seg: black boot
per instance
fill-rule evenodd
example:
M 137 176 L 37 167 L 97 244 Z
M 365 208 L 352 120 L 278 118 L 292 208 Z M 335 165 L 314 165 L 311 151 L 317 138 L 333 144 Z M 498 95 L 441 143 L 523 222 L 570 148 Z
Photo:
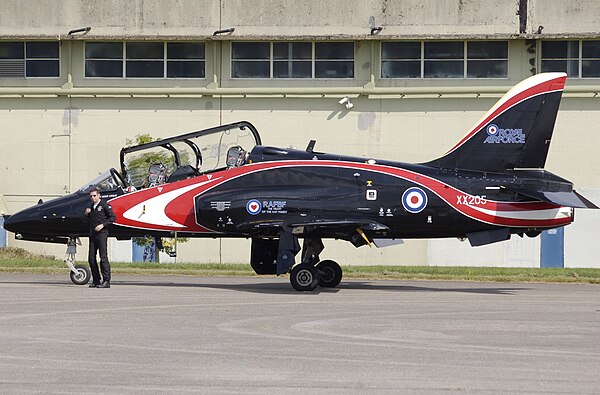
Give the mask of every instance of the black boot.
M 97 288 L 110 288 L 110 282 L 108 281 L 103 281 L 101 284 L 97 285 Z

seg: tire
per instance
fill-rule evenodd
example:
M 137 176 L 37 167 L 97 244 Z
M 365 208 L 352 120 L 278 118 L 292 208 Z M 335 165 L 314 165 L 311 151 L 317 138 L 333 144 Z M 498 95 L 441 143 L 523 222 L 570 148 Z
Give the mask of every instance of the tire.
M 88 283 L 91 277 L 91 273 L 89 268 L 86 266 L 80 265 L 76 265 L 75 268 L 77 272 L 78 273 L 75 273 L 71 271 L 70 274 L 70 278 L 73 283 L 77 285 L 84 285 Z
M 313 266 L 306 264 L 297 264 L 292 270 L 290 276 L 290 281 L 294 289 L 298 291 L 311 291 L 315 289 L 319 283 L 319 274 L 317 269 Z
M 338 263 L 334 261 L 330 260 L 325 260 L 318 263 L 316 267 L 319 272 L 319 285 L 323 287 L 335 287 L 341 282 L 343 275 L 342 269 Z

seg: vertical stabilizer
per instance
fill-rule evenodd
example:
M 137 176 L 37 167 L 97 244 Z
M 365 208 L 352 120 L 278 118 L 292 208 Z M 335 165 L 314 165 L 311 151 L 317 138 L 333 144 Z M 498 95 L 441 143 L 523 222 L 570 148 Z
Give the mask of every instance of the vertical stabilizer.
M 448 169 L 459 169 L 492 172 L 501 172 L 518 168 L 544 168 L 566 77 L 566 73 L 543 73 L 531 77 L 518 84 L 505 94 L 445 156 L 425 164 Z

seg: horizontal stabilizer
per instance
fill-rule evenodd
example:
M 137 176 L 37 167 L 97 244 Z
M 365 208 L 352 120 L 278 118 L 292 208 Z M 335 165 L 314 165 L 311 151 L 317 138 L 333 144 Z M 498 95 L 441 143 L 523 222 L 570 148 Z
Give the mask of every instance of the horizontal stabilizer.
M 565 192 L 560 191 L 558 192 L 523 190 L 515 190 L 511 188 L 507 188 L 518 193 L 538 200 L 562 206 L 566 207 L 598 209 L 597 206 L 575 191 Z

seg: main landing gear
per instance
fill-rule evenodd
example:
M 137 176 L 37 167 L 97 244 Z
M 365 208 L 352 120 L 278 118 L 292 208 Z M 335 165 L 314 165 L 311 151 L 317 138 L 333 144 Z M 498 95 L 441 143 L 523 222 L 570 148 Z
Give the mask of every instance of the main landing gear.
M 322 287 L 336 287 L 341 281 L 343 275 L 341 266 L 334 261 L 330 260 L 319 261 L 319 254 L 323 251 L 324 247 L 320 238 L 305 238 L 302 250 L 302 261 L 300 264 L 293 266 L 290 275 L 290 281 L 295 290 L 302 291 L 313 291 L 318 285 Z
M 293 267 L 290 276 L 290 281 L 295 290 L 302 291 L 313 291 L 318 285 L 322 287 L 336 287 L 341 281 L 343 275 L 342 268 L 335 261 L 329 260 L 320 261 L 316 266 L 306 263 L 301 263 Z
M 77 285 L 84 285 L 88 283 L 91 277 L 91 273 L 88 266 L 80 265 L 74 265 L 75 257 L 77 250 L 77 245 L 81 245 L 80 239 L 76 238 L 69 238 L 67 244 L 66 256 L 64 260 L 70 270 L 70 278 L 73 283 Z
M 257 274 L 280 274 L 290 273 L 290 281 L 293 288 L 299 291 L 312 291 L 318 286 L 330 288 L 335 287 L 341 282 L 343 274 L 340 265 L 331 260 L 320 260 L 319 255 L 324 248 L 320 238 L 305 238 L 301 249 L 297 237 L 289 232 L 281 232 L 279 239 L 252 238 L 251 257 L 250 261 L 252 267 Z M 302 250 L 302 258 L 300 264 L 295 264 L 295 255 Z

